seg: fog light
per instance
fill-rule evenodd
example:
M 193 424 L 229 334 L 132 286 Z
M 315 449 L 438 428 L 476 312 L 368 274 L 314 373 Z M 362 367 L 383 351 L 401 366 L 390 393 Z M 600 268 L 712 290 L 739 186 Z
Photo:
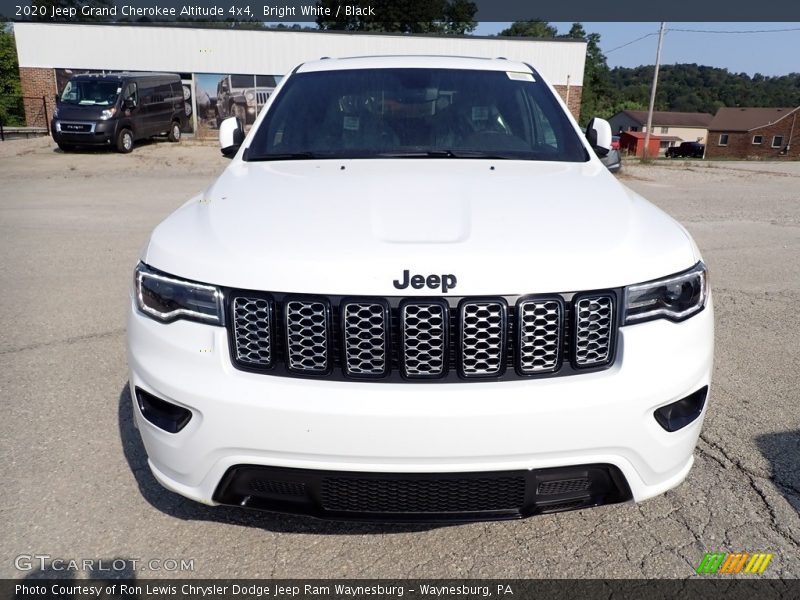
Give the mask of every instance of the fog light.
M 155 396 L 136 387 L 135 392 L 136 400 L 141 413 L 146 420 L 158 427 L 170 433 L 177 433 L 187 425 L 191 418 L 191 411 L 158 398 Z
M 666 430 L 670 432 L 676 431 L 688 425 L 699 417 L 703 409 L 708 391 L 708 385 L 690 395 L 680 400 L 660 408 L 654 412 L 654 416 L 658 423 Z

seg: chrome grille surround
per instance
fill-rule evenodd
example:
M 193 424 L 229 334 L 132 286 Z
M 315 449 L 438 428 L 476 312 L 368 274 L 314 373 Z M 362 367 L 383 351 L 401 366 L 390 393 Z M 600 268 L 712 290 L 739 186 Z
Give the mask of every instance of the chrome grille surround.
M 389 361 L 388 348 L 389 312 L 387 303 L 373 300 L 362 300 L 342 301 L 341 321 L 343 336 L 343 347 L 344 353 L 343 368 L 348 375 L 356 377 L 379 377 L 388 373 Z
M 412 300 L 402 303 L 400 311 L 401 332 L 402 338 L 401 366 L 404 376 L 411 378 L 434 378 L 444 376 L 448 367 L 448 345 L 449 311 L 445 302 Z
M 615 326 L 613 297 L 609 294 L 580 295 L 574 299 L 574 331 L 573 362 L 576 367 L 581 368 L 604 365 L 611 361 Z
M 239 296 L 233 299 L 231 306 L 231 313 L 234 332 L 236 360 L 246 365 L 267 368 L 271 367 L 273 362 L 272 331 L 273 333 L 273 310 L 271 300 L 267 298 Z
M 518 343 L 518 370 L 523 376 L 557 371 L 561 367 L 564 326 L 564 302 L 559 298 L 522 298 L 517 305 Z
M 326 374 L 330 369 L 330 310 L 327 301 L 306 299 L 292 299 L 285 301 L 285 322 L 287 366 L 290 371 L 311 374 Z
M 507 336 L 507 307 L 504 301 L 490 300 L 470 300 L 461 301 L 459 308 L 460 338 L 459 366 L 461 374 L 465 377 L 491 377 L 499 375 L 505 368 L 505 356 Z

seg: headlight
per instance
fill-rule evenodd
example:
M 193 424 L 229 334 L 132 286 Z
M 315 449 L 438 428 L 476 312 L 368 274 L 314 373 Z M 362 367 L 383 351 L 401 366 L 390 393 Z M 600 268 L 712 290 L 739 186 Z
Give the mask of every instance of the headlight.
M 625 289 L 625 304 L 626 310 L 625 325 L 659 318 L 664 318 L 674 321 L 682 321 L 702 310 L 706 303 L 708 292 L 706 266 L 700 262 L 690 270 L 658 280 L 630 286 Z
M 116 107 L 112 107 L 111 109 L 106 109 L 101 112 L 100 119 L 103 120 L 107 120 L 113 117 L 116 111 Z
M 250 102 L 251 102 L 254 100 L 255 96 L 254 92 L 252 91 L 247 91 L 245 94 L 246 100 Z
M 217 287 L 183 280 L 153 270 L 140 262 L 135 269 L 135 286 L 136 302 L 140 311 L 161 322 L 171 322 L 180 318 L 218 325 L 223 325 L 223 317 L 222 294 Z

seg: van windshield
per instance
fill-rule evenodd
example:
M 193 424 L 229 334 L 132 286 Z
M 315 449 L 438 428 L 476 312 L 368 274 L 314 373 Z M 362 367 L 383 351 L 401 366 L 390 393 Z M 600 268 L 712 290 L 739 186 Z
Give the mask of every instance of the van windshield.
M 325 71 L 295 74 L 291 76 L 260 125 L 248 150 L 246 160 L 294 160 L 306 158 L 499 158 L 503 159 L 584 162 L 588 155 L 569 119 L 549 88 L 532 73 L 454 69 L 412 68 L 408 69 L 385 68 Z
M 68 104 L 85 105 L 110 106 L 115 104 L 121 90 L 121 82 L 114 80 L 70 80 L 66 85 L 62 93 L 60 101 Z

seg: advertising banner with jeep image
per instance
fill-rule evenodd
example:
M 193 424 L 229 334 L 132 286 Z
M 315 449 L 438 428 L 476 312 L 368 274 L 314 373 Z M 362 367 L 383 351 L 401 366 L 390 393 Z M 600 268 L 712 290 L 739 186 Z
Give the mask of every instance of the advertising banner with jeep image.
M 233 116 L 239 118 L 247 129 L 253 124 L 257 116 L 272 93 L 280 77 L 271 75 L 235 74 L 197 74 L 195 78 L 197 100 L 197 137 L 216 137 L 216 131 L 223 120 Z

